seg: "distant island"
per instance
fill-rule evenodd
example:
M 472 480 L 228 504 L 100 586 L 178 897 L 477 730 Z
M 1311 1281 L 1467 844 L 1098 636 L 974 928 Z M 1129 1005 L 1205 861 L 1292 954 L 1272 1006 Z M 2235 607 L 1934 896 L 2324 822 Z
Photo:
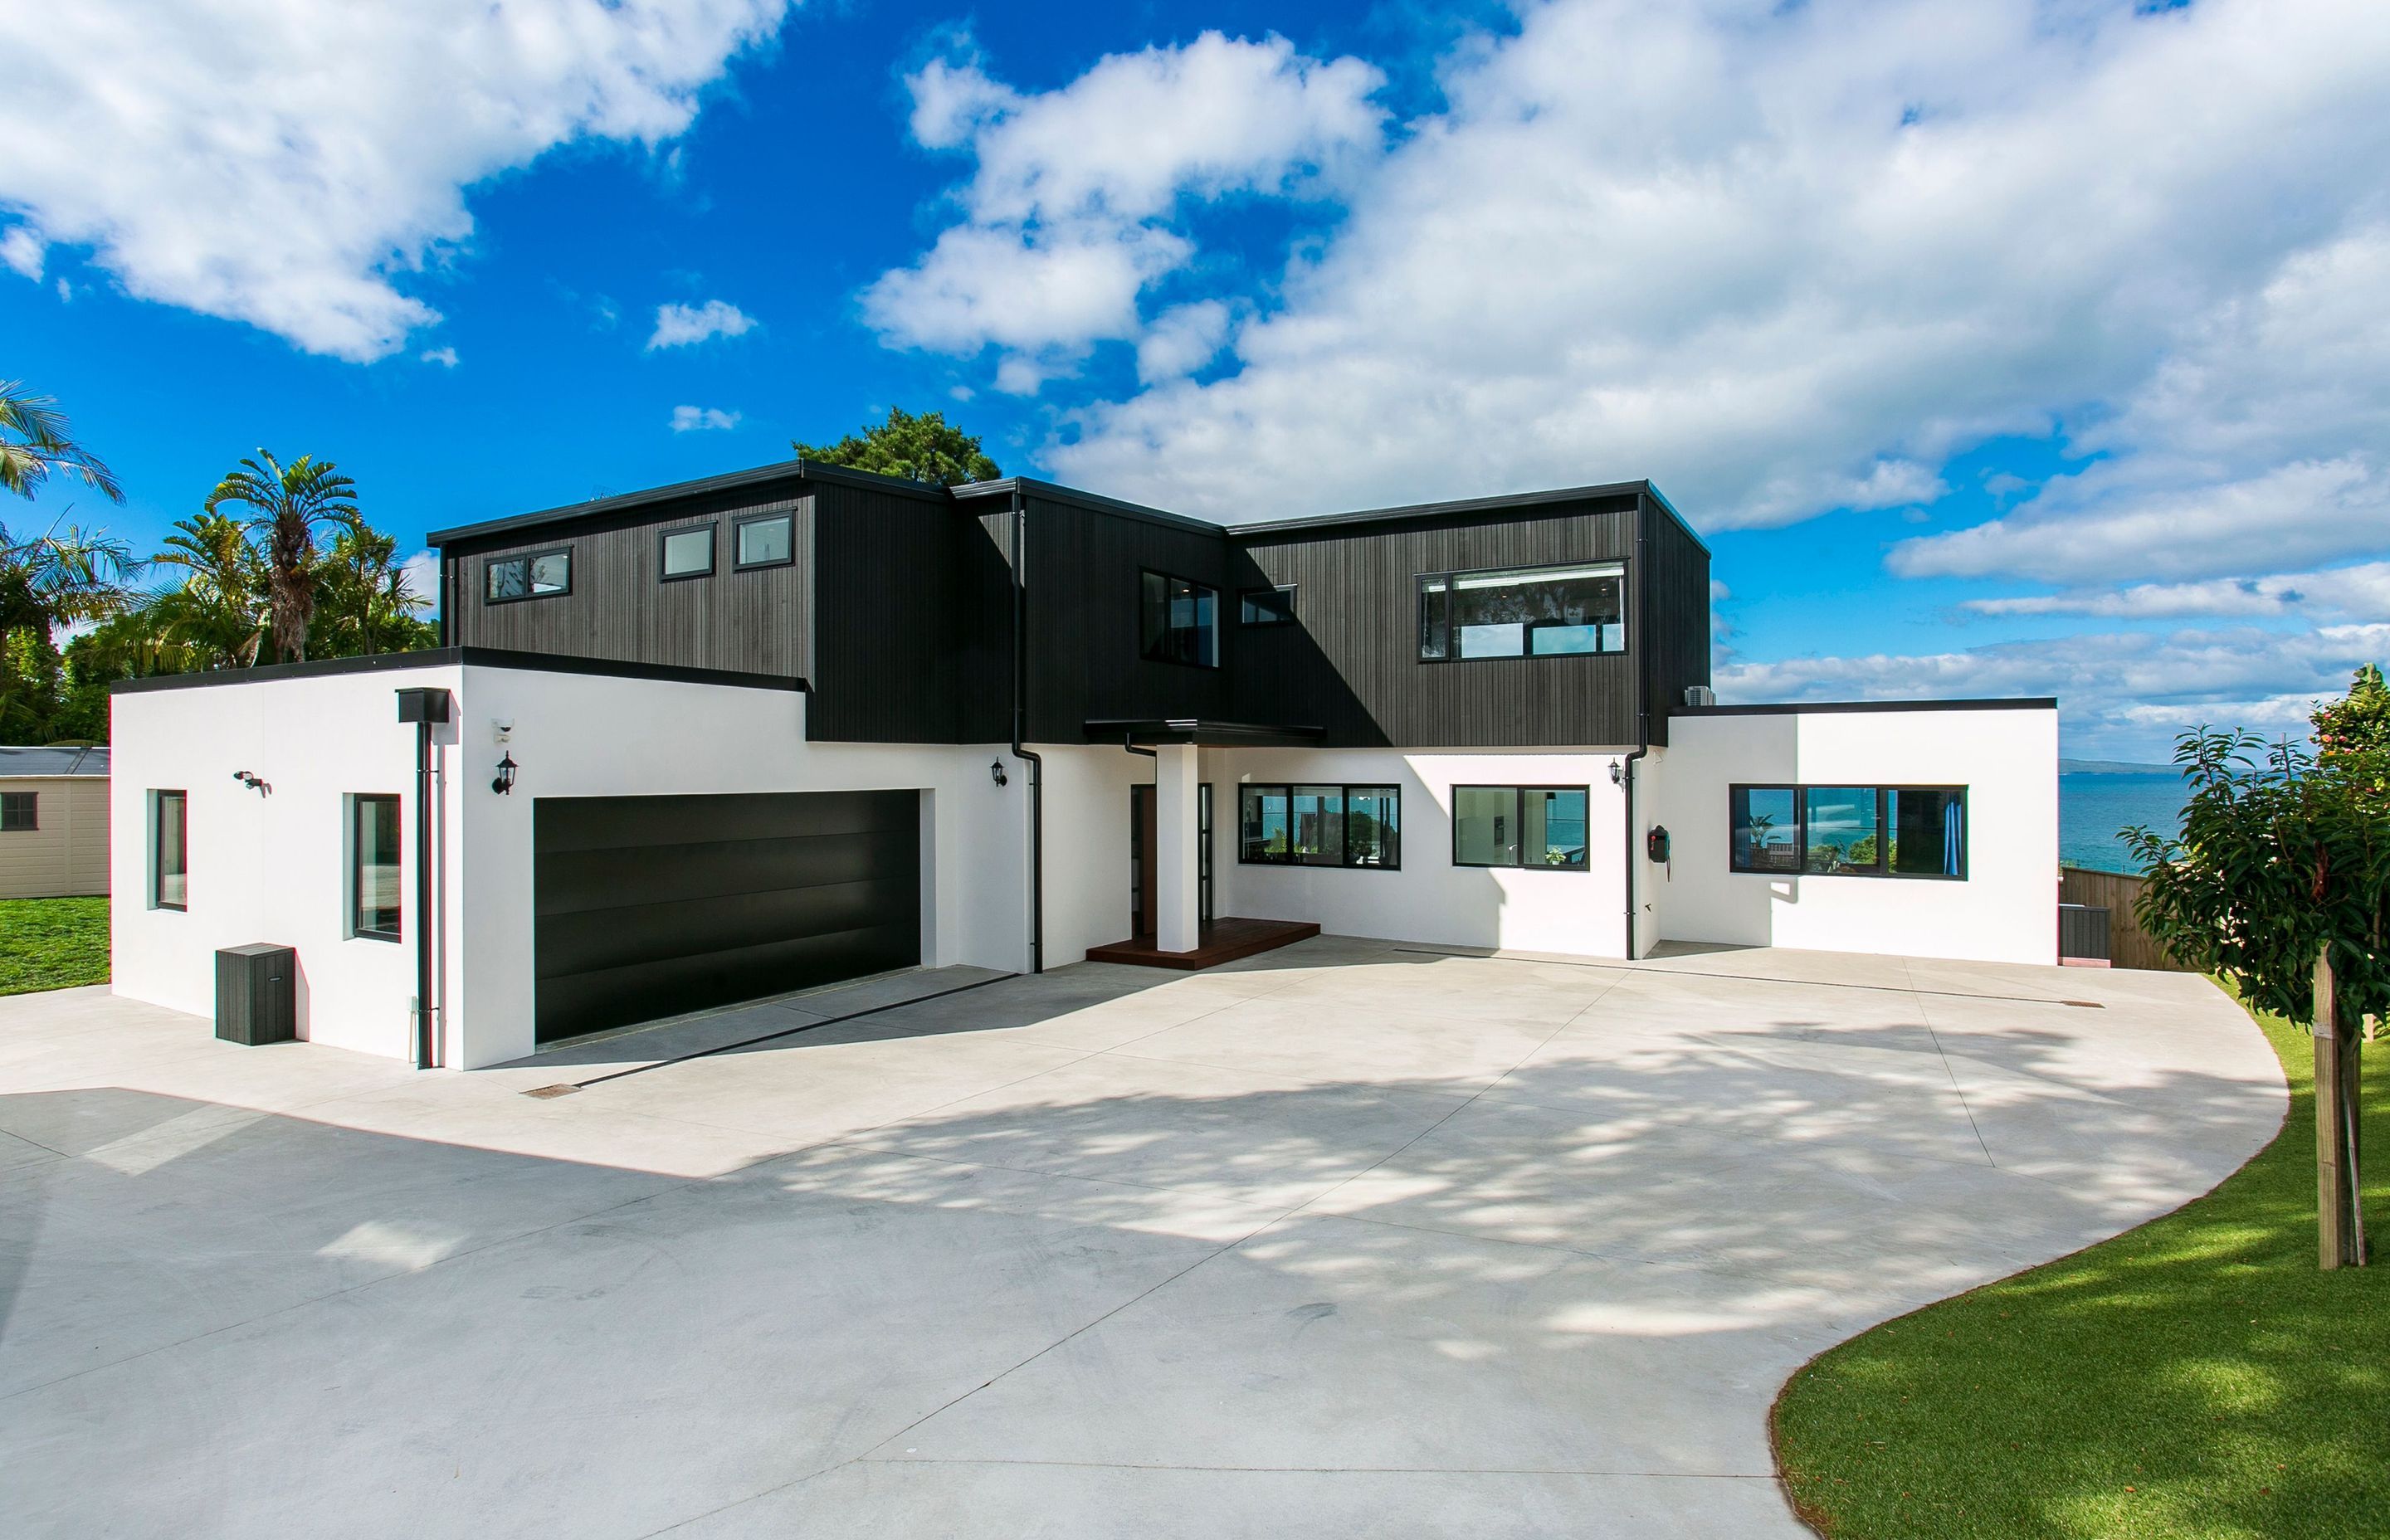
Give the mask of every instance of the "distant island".
M 2177 767 L 2171 765 L 2102 760 L 2084 760 L 2062 758 L 2059 762 L 2060 774 L 2103 775 L 2132 775 L 2174 774 Z

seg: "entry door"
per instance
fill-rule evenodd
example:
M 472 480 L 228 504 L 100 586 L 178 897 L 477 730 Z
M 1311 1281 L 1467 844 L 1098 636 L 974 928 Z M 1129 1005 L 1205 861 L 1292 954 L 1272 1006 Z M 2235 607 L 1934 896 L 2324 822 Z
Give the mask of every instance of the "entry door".
M 1158 869 L 1151 854 L 1158 848 L 1157 808 L 1153 785 L 1147 783 L 1131 786 L 1131 878 L 1132 937 L 1150 938 L 1156 930 L 1158 909 Z M 1212 823 L 1213 785 L 1208 782 L 1199 784 L 1199 923 L 1209 924 L 1213 918 Z
M 919 799 L 916 790 L 537 799 L 533 807 L 535 1037 L 544 1041 L 915 965 L 920 960 Z

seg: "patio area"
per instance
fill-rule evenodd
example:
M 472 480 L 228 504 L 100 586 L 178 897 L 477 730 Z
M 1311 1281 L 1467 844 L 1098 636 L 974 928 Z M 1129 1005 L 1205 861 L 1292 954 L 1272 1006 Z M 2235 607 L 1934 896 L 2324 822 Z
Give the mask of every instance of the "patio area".
M 1774 1482 L 1764 1418 L 1774 1391 L 1805 1357 L 1882 1318 L 2109 1236 L 2207 1189 L 2272 1136 L 2286 1101 L 2272 1053 L 2238 1007 L 2201 978 L 1743 949 L 1621 964 L 1469 956 L 1329 935 L 1196 974 L 1091 962 L 1033 979 L 956 970 L 902 975 L 610 1037 L 475 1074 L 430 1073 L 305 1043 L 247 1050 L 213 1041 L 207 1022 L 82 989 L 0 1001 L 0 1523 L 12 1534 L 654 1535 L 1802 1535 Z

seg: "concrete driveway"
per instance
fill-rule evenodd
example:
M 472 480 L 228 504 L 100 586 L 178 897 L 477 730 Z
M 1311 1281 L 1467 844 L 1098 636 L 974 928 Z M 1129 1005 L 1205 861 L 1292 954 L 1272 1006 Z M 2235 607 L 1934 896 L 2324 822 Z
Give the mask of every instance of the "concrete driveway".
M 1805 1357 L 1876 1320 L 2113 1234 L 2205 1190 L 2266 1142 L 2286 1104 L 2268 1048 L 2235 1007 L 2199 978 L 1739 950 L 1625 967 L 1447 955 L 1326 937 L 1200 976 L 1084 965 L 1032 980 L 917 973 L 614 1039 L 490 1072 L 429 1075 L 308 1044 L 250 1050 L 214 1043 L 206 1022 L 82 990 L 0 1002 L 0 1529 L 11 1534 L 732 1536 L 1800 1535 L 1771 1476 L 1764 1415 L 1776 1388 Z M 658 1059 L 817 1022 L 811 1030 L 679 1063 Z

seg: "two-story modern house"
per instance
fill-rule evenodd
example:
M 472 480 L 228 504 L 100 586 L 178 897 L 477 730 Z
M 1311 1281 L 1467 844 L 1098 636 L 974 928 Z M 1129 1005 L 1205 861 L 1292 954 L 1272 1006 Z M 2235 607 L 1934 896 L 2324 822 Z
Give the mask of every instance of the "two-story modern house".
M 945 489 L 797 462 L 441 531 L 442 650 L 128 683 L 114 699 L 115 988 L 205 1014 L 217 947 L 266 941 L 297 948 L 302 1031 L 318 1041 L 468 1068 L 597 1030 L 919 963 L 1033 971 L 1097 957 L 1187 966 L 1327 931 L 1606 958 L 1640 957 L 1663 939 L 2036 962 L 2055 960 L 2057 725 L 2049 699 L 1784 706 L 1710 704 L 1710 552 L 1653 487 L 1642 481 L 1224 527 L 1022 478 Z

